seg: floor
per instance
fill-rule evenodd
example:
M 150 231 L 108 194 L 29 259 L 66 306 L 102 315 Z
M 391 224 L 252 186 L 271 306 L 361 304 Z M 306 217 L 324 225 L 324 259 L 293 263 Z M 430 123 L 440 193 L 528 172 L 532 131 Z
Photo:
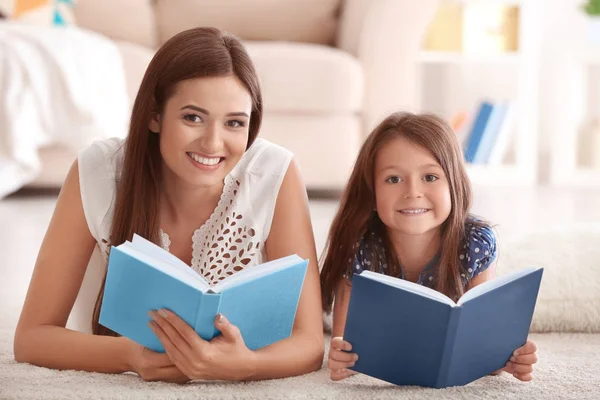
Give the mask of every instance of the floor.
M 576 224 L 600 224 L 600 188 L 573 189 L 544 187 L 521 188 L 511 187 L 481 187 L 474 190 L 474 202 L 472 211 L 497 225 L 500 247 L 503 241 L 512 240 L 522 234 Z M 39 247 L 52 214 L 56 199 L 56 193 L 41 193 L 20 193 L 9 197 L 0 201 L 0 275 L 3 287 L 0 293 L 0 328 L 15 327 L 27 289 Z M 319 255 L 325 244 L 327 232 L 339 203 L 333 199 L 320 199 L 312 198 L 310 203 L 317 248 Z

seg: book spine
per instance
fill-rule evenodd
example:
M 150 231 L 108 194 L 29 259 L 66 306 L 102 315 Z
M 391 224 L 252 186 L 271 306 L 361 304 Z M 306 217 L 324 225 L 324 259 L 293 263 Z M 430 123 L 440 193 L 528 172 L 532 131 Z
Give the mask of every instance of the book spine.
M 446 339 L 443 348 L 443 352 L 440 363 L 440 368 L 435 388 L 447 388 L 452 355 L 456 341 L 456 337 L 460 315 L 462 308 L 460 307 L 453 307 L 451 311 L 446 334 Z
M 215 319 L 220 307 L 221 297 L 221 293 L 203 293 L 200 302 L 196 318 L 194 329 L 203 339 L 210 340 L 216 336 L 219 333 L 214 324 Z

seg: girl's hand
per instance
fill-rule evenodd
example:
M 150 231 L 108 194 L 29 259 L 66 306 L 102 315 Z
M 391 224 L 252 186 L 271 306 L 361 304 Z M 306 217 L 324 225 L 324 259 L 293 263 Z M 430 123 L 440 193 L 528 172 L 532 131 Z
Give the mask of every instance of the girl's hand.
M 354 353 L 347 353 L 341 350 L 351 351 L 352 347 L 350 343 L 344 341 L 342 337 L 334 337 L 331 341 L 328 362 L 328 367 L 330 370 L 330 379 L 334 381 L 338 381 L 343 379 L 356 373 L 356 372 L 346 368 L 353 367 L 358 359 L 358 355 Z
M 230 380 L 234 381 L 246 379 L 253 374 L 254 354 L 245 344 L 238 328 L 230 323 L 223 315 L 219 314 L 215 320 L 215 326 L 220 330 L 222 334 L 210 341 L 203 340 L 188 324 L 175 314 L 167 310 L 160 310 L 156 312 L 150 311 L 150 315 L 153 320 L 149 324 L 163 345 L 169 358 L 189 379 L 222 380 Z
M 170 359 L 167 354 L 163 354 L 152 351 L 124 337 L 122 339 L 128 341 L 130 345 L 129 360 L 132 370 L 136 373 L 145 381 L 161 381 L 179 383 L 186 383 L 190 379 L 178 369 Z
M 532 341 L 528 340 L 525 345 L 515 350 L 509 361 L 502 370 L 513 375 L 516 378 L 522 381 L 528 381 L 532 380 L 533 365 L 538 361 L 536 344 Z

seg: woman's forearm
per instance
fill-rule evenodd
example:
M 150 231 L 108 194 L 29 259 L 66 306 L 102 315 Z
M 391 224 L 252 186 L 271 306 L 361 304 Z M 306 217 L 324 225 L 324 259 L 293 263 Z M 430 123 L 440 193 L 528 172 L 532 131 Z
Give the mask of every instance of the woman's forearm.
M 287 377 L 300 375 L 315 371 L 321 368 L 323 360 L 324 347 L 322 334 L 303 334 L 299 333 L 287 339 L 262 349 L 255 351 L 253 359 L 251 363 L 251 373 L 243 380 L 257 380 L 283 378 Z
M 15 361 L 24 362 L 39 366 L 62 370 L 78 370 L 107 373 L 120 373 L 132 370 L 128 361 L 130 346 L 126 339 L 119 337 L 98 336 L 70 330 L 65 328 L 54 326 L 42 326 L 19 332 L 15 335 L 14 349 Z

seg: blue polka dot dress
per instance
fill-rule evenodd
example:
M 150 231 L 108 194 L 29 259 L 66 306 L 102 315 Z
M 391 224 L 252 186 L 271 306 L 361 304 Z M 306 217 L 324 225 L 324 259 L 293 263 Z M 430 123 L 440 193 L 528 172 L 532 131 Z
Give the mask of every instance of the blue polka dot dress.
M 459 258 L 462 267 L 461 276 L 464 290 L 471 280 L 471 279 L 487 269 L 495 259 L 497 254 L 495 234 L 491 228 L 474 224 L 470 220 L 466 224 L 465 228 L 466 236 L 459 246 L 460 251 Z M 380 237 L 375 240 L 370 242 L 376 244 L 369 244 L 363 239 L 359 242 L 350 273 L 347 278 L 352 279 L 352 275 L 356 273 L 360 274 L 364 270 L 371 270 L 386 274 L 387 265 L 386 264 L 385 249 Z M 439 255 L 436 255 L 425 267 L 418 277 L 417 283 L 429 287 L 433 287 L 434 283 L 434 278 L 438 265 Z M 375 251 L 379 256 L 377 269 L 371 266 L 375 262 L 372 256 Z M 404 273 L 402 271 L 400 278 L 405 279 Z

